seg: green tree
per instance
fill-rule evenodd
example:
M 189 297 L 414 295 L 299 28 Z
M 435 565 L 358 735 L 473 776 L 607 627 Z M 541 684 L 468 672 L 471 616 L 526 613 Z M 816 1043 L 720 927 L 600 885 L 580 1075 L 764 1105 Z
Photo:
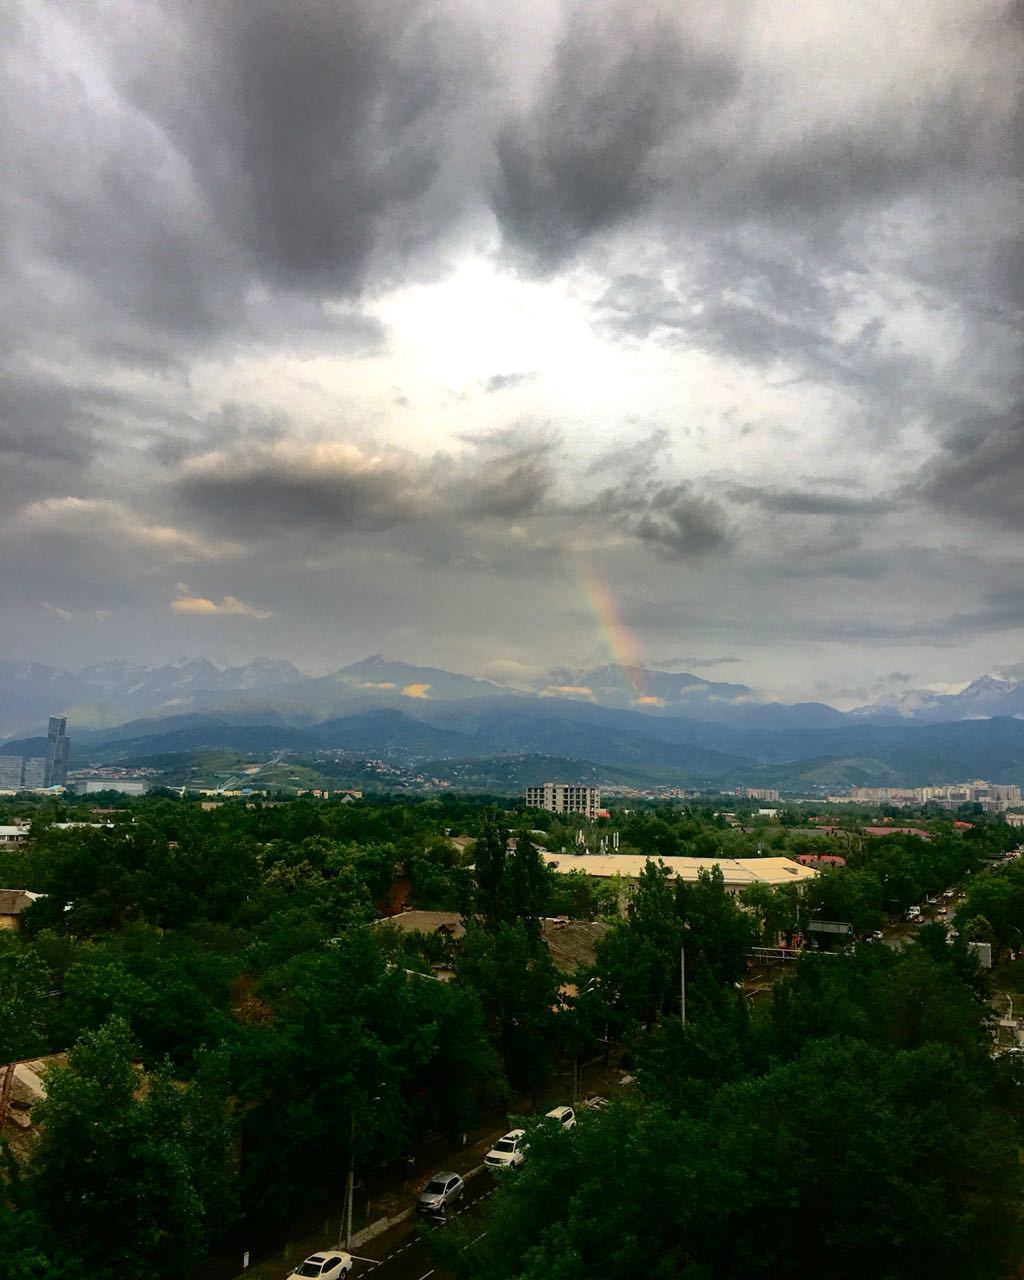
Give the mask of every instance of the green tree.
M 134 1050 L 127 1026 L 116 1018 L 98 1030 L 86 1034 L 70 1052 L 67 1066 L 48 1072 L 46 1099 L 36 1107 L 41 1136 L 28 1186 L 29 1199 L 53 1237 L 61 1242 L 61 1265 L 100 1280 L 139 1280 L 153 1276 L 179 1277 L 191 1274 L 202 1255 L 203 1205 L 191 1179 L 184 1137 L 181 1096 L 171 1081 L 160 1074 L 145 1079 L 133 1064 Z
M 44 1050 L 49 978 L 47 966 L 34 950 L 12 932 L 0 930 L 0 1067 L 15 1060 L 32 1056 Z
M 962 933 L 965 941 L 972 942 L 992 943 L 995 939 L 995 932 L 989 920 L 984 915 L 976 915 L 966 920 L 963 925 Z
M 552 876 L 539 851 L 532 841 L 528 831 L 524 829 L 517 836 L 513 848 L 506 859 L 502 888 L 504 917 L 510 921 L 518 919 L 523 921 L 531 932 L 539 937 L 539 920 L 547 910 L 551 895 Z
M 501 1058 L 510 1084 L 515 1088 L 536 1092 L 548 1077 L 551 1067 L 551 1050 L 555 1040 L 560 979 L 543 944 L 537 941 L 522 921 L 499 924 L 496 930 L 486 930 L 470 924 L 456 968 L 456 982 L 472 989 L 478 997 L 492 1040 Z
M 954 1055 L 938 1045 L 892 1054 L 855 1041 L 834 1038 L 813 1042 L 795 1059 L 754 1078 L 722 1084 L 700 1112 L 676 1110 L 654 1099 L 622 1104 L 578 1127 L 571 1142 L 539 1130 L 532 1139 L 530 1161 L 496 1194 L 485 1239 L 461 1253 L 454 1239 L 450 1258 L 459 1276 L 479 1280 L 584 1280 L 595 1275 L 624 1280 L 639 1276 L 763 1280 L 783 1274 L 817 1274 L 824 1264 L 837 1280 L 921 1275 L 979 1280 L 1006 1275 L 1019 1254 L 1021 1173 L 1014 1138 L 997 1106 Z
M 508 831 L 499 821 L 496 813 L 489 813 L 485 818 L 475 846 L 475 874 L 478 893 L 478 908 L 488 926 L 494 928 L 503 917 L 502 908 L 502 892 L 507 855 Z

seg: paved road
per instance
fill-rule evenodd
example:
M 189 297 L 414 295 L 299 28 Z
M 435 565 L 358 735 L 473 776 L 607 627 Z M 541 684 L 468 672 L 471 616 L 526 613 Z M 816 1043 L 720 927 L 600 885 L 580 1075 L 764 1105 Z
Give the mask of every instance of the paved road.
M 352 1273 L 354 1280 L 371 1277 L 375 1280 L 435 1280 L 450 1280 L 451 1273 L 439 1268 L 434 1260 L 431 1244 L 432 1233 L 444 1231 L 451 1222 L 479 1222 L 483 1234 L 483 1211 L 487 1200 L 494 1192 L 494 1181 L 488 1173 L 481 1173 L 467 1180 L 465 1197 L 456 1211 L 443 1220 L 422 1223 L 415 1221 L 405 1223 L 378 1237 L 362 1249 L 352 1251 L 357 1261 Z

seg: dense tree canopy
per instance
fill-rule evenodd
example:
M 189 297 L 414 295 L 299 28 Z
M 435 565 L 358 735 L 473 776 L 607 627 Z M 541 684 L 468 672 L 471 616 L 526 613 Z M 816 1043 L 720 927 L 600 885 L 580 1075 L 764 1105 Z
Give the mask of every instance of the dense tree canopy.
M 34 838 L 26 850 L 0 853 L 2 880 L 46 895 L 23 915 L 21 933 L 0 932 L 0 1061 L 70 1049 L 36 1118 L 41 1138 L 30 1166 L 0 1163 L 0 1268 L 16 1279 L 53 1269 L 52 1242 L 84 1274 L 110 1280 L 153 1274 L 186 1277 L 242 1223 L 248 1240 L 278 1241 L 296 1217 L 340 1192 L 338 1172 L 353 1154 L 359 1174 L 397 1166 L 430 1137 L 459 1134 L 480 1117 L 533 1094 L 589 1056 L 624 1049 L 640 1080 L 634 1096 L 566 1135 L 537 1133 L 525 1172 L 498 1195 L 487 1246 L 452 1263 L 471 1277 L 683 1276 L 696 1280 L 822 1269 L 834 1275 L 1001 1276 L 1018 1243 L 1019 1141 L 1024 1131 L 1023 1075 L 1012 1058 L 992 1060 L 987 983 L 964 939 L 989 937 L 1001 951 L 1024 943 L 1024 873 L 1019 862 L 986 866 L 1012 839 L 987 817 L 959 835 L 946 817 L 930 820 L 931 841 L 899 834 L 868 840 L 849 821 L 838 836 L 848 864 L 803 888 L 756 885 L 737 898 L 716 868 L 676 883 L 657 858 L 687 852 L 709 857 L 821 848 L 820 834 L 792 815 L 774 827 L 748 813 L 737 829 L 710 805 L 639 805 L 610 819 L 624 850 L 651 855 L 636 887 L 550 872 L 541 846 L 573 845 L 580 817 L 516 813 L 460 797 L 357 803 L 226 804 L 210 812 L 173 797 L 128 802 L 110 826 L 58 829 L 53 822 L 83 813 L 67 801 L 36 805 Z M 922 926 L 904 950 L 859 944 L 844 955 L 807 956 L 752 1007 L 741 989 L 751 948 L 797 938 L 811 915 L 850 920 L 861 936 L 923 896 L 959 882 L 967 886 L 954 946 L 941 925 Z M 555 913 L 605 921 L 594 965 L 560 975 L 543 940 L 541 918 Z M 461 942 L 403 932 L 378 917 L 407 905 L 458 912 L 467 930 Z M 681 957 L 686 961 L 686 1026 L 681 1025 Z

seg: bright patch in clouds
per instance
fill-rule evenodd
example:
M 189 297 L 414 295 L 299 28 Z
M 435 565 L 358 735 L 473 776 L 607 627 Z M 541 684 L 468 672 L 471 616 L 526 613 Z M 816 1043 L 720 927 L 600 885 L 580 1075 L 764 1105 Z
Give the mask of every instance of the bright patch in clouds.
M 273 616 L 273 612 L 250 605 L 233 595 L 225 595 L 218 601 L 190 594 L 186 584 L 178 584 L 179 596 L 169 603 L 169 608 L 176 613 L 206 617 L 244 617 L 253 619 L 266 620 Z
M 428 699 L 431 683 L 412 683 L 403 687 L 402 691 L 402 696 L 417 699 Z

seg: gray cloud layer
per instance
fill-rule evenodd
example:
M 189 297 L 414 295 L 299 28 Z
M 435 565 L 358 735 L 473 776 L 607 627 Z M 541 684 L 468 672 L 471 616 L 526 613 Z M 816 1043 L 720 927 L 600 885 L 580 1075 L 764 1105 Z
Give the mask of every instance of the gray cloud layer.
M 989 634 L 1018 645 L 1024 471 L 1020 384 L 1021 318 L 1019 8 L 996 1 L 915 0 L 870 24 L 847 12 L 727 3 L 712 10 L 659 3 L 486 8 L 466 0 L 224 1 L 211 5 L 140 0 L 130 14 L 44 2 L 16 4 L 4 18 L 0 360 L 0 558 L 12 644 L 27 649 L 97 601 L 120 612 L 125 643 L 193 641 L 166 606 L 182 576 L 203 598 L 267 602 L 232 619 L 237 642 L 288 615 L 276 643 L 316 649 L 335 580 L 360 602 L 370 648 L 374 625 L 402 636 L 401 596 L 433 658 L 470 661 L 588 644 L 571 599 L 579 557 L 598 563 L 627 616 L 660 651 L 755 653 L 745 612 L 773 608 L 774 662 L 810 637 L 864 646 L 959 636 L 983 662 Z M 466 264 L 482 262 L 511 288 L 545 290 L 553 310 L 570 300 L 589 335 L 544 352 L 504 350 L 502 294 L 460 328 L 444 289 Z M 454 358 L 429 406 L 406 324 L 411 288 L 430 289 Z M 502 610 L 536 607 L 537 634 L 512 637 Z M 474 614 L 451 638 L 462 589 Z

